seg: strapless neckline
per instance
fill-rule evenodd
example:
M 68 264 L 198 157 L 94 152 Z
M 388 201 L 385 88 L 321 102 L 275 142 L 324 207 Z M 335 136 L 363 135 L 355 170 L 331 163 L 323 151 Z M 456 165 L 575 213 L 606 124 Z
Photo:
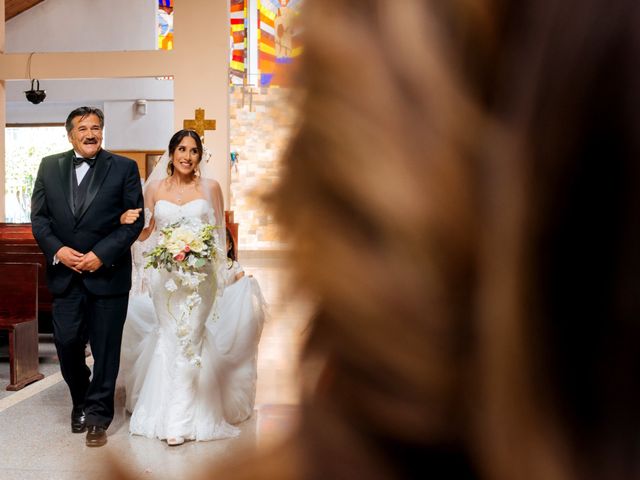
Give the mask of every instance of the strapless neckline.
M 206 199 L 204 198 L 197 198 L 192 200 L 191 200 L 182 204 L 179 204 L 168 200 L 162 199 L 156 201 L 156 203 L 163 202 L 167 203 L 169 204 L 180 208 L 197 201 L 203 201 L 208 203 Z

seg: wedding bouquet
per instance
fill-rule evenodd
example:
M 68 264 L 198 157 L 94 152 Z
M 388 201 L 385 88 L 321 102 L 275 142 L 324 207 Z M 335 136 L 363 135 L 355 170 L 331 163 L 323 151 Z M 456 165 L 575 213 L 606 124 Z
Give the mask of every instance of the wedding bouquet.
M 198 290 L 199 285 L 209 275 L 202 271 L 207 262 L 218 260 L 225 253 L 219 246 L 218 237 L 214 226 L 195 219 L 183 219 L 160 230 L 157 245 L 150 251 L 143 255 L 148 258 L 145 268 L 164 269 L 173 275 L 165 282 L 165 287 L 169 294 L 167 300 L 168 313 L 176 320 L 176 334 L 184 356 L 188 359 L 191 364 L 197 367 L 201 366 L 200 356 L 195 353 L 191 338 L 191 329 L 188 320 L 193 309 L 202 302 Z M 178 316 L 174 315 L 170 307 L 172 294 L 178 290 L 178 283 L 182 285 L 186 294 L 183 300 L 179 303 Z M 212 285 L 216 285 L 216 268 L 210 270 L 213 276 Z
M 148 259 L 145 268 L 163 268 L 170 272 L 177 268 L 186 272 L 195 272 L 204 266 L 207 261 L 216 259 L 220 253 L 216 247 L 215 226 L 192 219 L 183 219 L 164 228 L 159 233 L 159 238 L 156 247 L 144 254 Z

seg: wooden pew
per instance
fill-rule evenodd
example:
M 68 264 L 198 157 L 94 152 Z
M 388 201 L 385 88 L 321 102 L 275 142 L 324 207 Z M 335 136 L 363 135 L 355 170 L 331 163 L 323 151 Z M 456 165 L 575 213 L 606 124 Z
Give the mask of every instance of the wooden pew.
M 0 252 L 13 252 L 18 253 L 22 252 L 35 253 L 41 253 L 40 247 L 36 244 L 28 241 L 16 242 L 13 240 L 0 239 Z
M 26 238 L 32 240 L 33 238 L 31 231 L 31 223 L 22 224 L 6 223 L 0 222 L 0 239 L 22 239 Z
M 0 262 L 36 263 L 41 266 L 38 278 L 38 316 L 40 324 L 40 331 L 51 332 L 51 325 L 52 297 L 46 283 L 45 271 L 46 267 L 46 258 L 35 241 L 31 231 L 31 224 L 22 224 L 0 223 Z
M 53 299 L 46 283 L 45 273 L 46 265 L 46 257 L 39 251 L 4 251 L 0 246 L 0 262 L 19 263 L 28 263 L 37 264 L 40 268 L 40 273 L 38 277 L 38 313 L 48 319 L 52 311 L 52 303 Z
M 0 310 L 0 329 L 8 331 L 9 337 L 10 382 L 6 389 L 13 391 L 21 389 L 27 385 L 45 377 L 38 370 L 38 275 L 39 265 L 34 263 L 0 263 Z

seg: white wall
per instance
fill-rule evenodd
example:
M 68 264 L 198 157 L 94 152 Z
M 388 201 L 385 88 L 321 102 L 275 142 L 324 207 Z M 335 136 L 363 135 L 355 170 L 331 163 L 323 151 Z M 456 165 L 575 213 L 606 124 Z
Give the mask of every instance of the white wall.
M 147 149 L 164 150 L 173 129 L 173 82 L 157 80 L 153 78 L 57 80 L 40 78 L 40 88 L 46 90 L 47 97 L 43 103 L 34 106 L 25 100 L 24 91 L 30 89 L 30 80 L 7 81 L 6 122 L 10 124 L 51 123 L 63 123 L 69 112 L 78 106 L 85 105 L 97 106 L 105 111 L 105 148 L 140 150 Z M 33 52 L 156 50 L 156 18 L 157 0 L 117 0 L 101 1 L 79 0 L 47 0 L 6 22 L 6 53 Z M 132 117 L 133 103 L 138 99 L 149 100 L 147 115 L 142 118 Z M 37 76 L 38 54 L 31 59 L 32 76 Z
M 24 100 L 25 101 L 11 105 L 7 105 L 6 123 L 10 125 L 13 124 L 64 123 L 68 114 L 76 107 L 82 104 L 87 104 L 103 109 L 102 102 L 94 102 L 78 103 L 73 106 L 65 103 L 55 103 L 46 101 L 38 105 L 34 105 Z
M 101 101 L 130 99 L 173 100 L 173 80 L 158 80 L 154 78 L 123 78 L 119 79 L 89 79 L 77 80 L 73 79 L 63 80 L 40 79 L 40 88 L 46 90 L 47 97 L 40 107 L 49 102 L 65 102 L 76 103 L 80 101 Z M 24 91 L 30 89 L 30 80 L 11 80 L 6 82 L 7 86 L 7 102 L 26 103 Z
M 104 103 L 105 125 L 105 148 L 112 150 L 165 150 L 173 133 L 173 116 L 174 112 L 173 102 L 161 101 L 147 101 L 146 115 L 137 114 L 135 101 L 110 101 Z
M 216 131 L 206 131 L 204 137 L 206 145 L 213 153 L 213 160 L 201 167 L 202 175 L 217 179 L 222 187 L 225 205 L 229 206 L 229 20 L 229 3 L 224 0 L 181 0 L 174 3 L 175 67 L 174 91 L 176 99 L 174 113 L 174 130 L 182 128 L 183 120 L 193 118 L 196 108 L 205 109 L 205 118 L 216 120 Z
M 157 0 L 46 0 L 27 11 L 7 21 L 5 28 L 6 38 L 5 53 L 36 52 L 105 51 L 138 50 L 155 50 L 157 41 L 156 32 L 156 20 Z
M 130 78 L 128 79 L 40 80 L 40 88 L 46 90 L 47 96 L 43 103 L 34 105 L 25 100 L 24 90 L 30 89 L 30 81 L 7 81 L 7 97 L 6 120 L 8 124 L 63 123 L 70 111 L 81 105 L 95 106 L 103 109 L 105 116 L 105 148 L 110 149 L 139 150 L 164 150 L 173 131 L 173 81 L 144 78 Z M 147 112 L 145 116 L 134 115 L 134 104 L 137 99 L 147 100 Z

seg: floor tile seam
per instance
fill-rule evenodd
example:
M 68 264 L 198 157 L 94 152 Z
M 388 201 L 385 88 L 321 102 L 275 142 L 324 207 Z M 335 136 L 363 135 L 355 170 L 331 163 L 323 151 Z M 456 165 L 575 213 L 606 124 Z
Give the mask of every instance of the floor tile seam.
M 62 375 L 60 371 L 58 371 L 40 380 L 29 385 L 7 397 L 0 399 L 0 413 L 24 401 L 29 399 L 55 385 L 62 381 Z M 86 360 L 88 366 L 93 366 L 93 357 L 88 357 Z
M 62 470 L 55 469 L 45 466 L 39 468 L 37 467 L 19 468 L 13 467 L 3 468 L 5 467 L 0 468 L 0 474 L 3 472 L 42 472 L 65 473 L 76 473 L 80 472 L 84 473 L 88 470 L 74 469 L 60 469 Z
M 13 478 L 24 478 L 25 475 L 29 475 L 29 479 L 36 475 L 43 480 L 54 478 L 67 478 L 72 479 L 85 478 L 90 475 L 101 474 L 101 472 L 87 470 L 71 469 L 55 469 L 43 467 L 43 468 L 32 467 L 30 468 L 0 468 L 0 478 L 4 479 L 7 475 L 11 474 Z M 15 474 L 20 474 L 20 477 L 14 477 Z M 106 477 L 100 476 L 96 478 L 102 479 Z M 138 477 L 133 477 L 137 479 Z

